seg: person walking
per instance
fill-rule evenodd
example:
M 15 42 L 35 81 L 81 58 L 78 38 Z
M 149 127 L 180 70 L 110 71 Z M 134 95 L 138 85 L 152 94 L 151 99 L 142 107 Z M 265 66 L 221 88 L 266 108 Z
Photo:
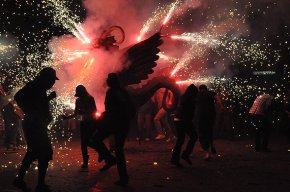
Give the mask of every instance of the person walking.
M 216 150 L 214 146 L 213 139 L 213 125 L 214 127 L 216 113 L 215 108 L 215 103 L 219 104 L 221 109 L 224 109 L 221 99 L 215 92 L 211 91 L 208 90 L 207 86 L 203 84 L 199 86 L 199 91 L 196 98 L 196 120 L 198 128 L 199 135 L 199 139 L 202 147 L 205 152 L 205 160 L 209 160 L 211 158 L 211 154 L 216 154 Z
M 270 95 L 265 93 L 266 94 L 259 95 L 255 100 L 249 111 L 249 113 L 251 116 L 253 124 L 255 128 L 255 144 L 254 148 L 256 152 L 260 152 L 261 151 L 266 152 L 270 152 L 269 148 L 268 147 L 268 143 L 270 134 L 271 118 L 271 105 L 273 100 L 273 96 Z
M 187 162 L 188 164 L 192 164 L 191 160 L 190 159 L 190 154 L 192 153 L 194 145 L 197 139 L 197 135 L 193 121 L 195 111 L 196 101 L 196 96 L 198 92 L 198 90 L 196 86 L 192 84 L 186 89 L 186 90 L 184 94 L 182 96 L 174 118 L 174 123 L 177 134 L 177 138 L 176 143 L 174 147 L 171 159 L 171 163 L 179 167 L 182 167 L 182 164 L 179 163 L 180 157 L 181 149 L 185 139 L 186 134 L 187 135 L 189 136 L 189 140 L 186 147 L 181 156 L 181 158 Z
M 69 116 L 64 115 L 61 117 L 65 120 L 73 118 L 79 115 L 81 116 L 80 129 L 81 145 L 81 149 L 83 161 L 83 163 L 81 166 L 81 171 L 88 171 L 88 159 L 89 161 L 88 148 L 91 134 L 93 131 L 91 130 L 94 119 L 95 121 L 95 117 L 97 110 L 97 108 L 95 102 L 94 97 L 89 94 L 86 88 L 82 85 L 78 85 L 76 88 L 75 97 L 77 97 L 75 104 L 75 109 L 73 114 Z
M 129 177 L 127 172 L 125 156 L 124 152 L 124 148 L 125 140 L 129 132 L 130 127 L 130 123 L 136 113 L 136 109 L 134 104 L 130 96 L 126 90 L 121 86 L 120 82 L 116 73 L 109 73 L 107 80 L 107 84 L 110 89 L 106 92 L 105 103 L 105 111 L 102 115 L 98 120 L 100 120 L 96 122 L 99 123 L 102 128 L 98 130 L 94 136 L 95 147 L 104 159 L 106 163 L 104 167 L 99 171 L 105 171 L 117 163 L 117 167 L 120 179 L 114 183 L 117 185 L 127 186 L 129 181 Z M 114 136 L 116 158 L 112 155 L 103 142 L 103 140 L 111 135 Z
M 49 192 L 51 191 L 45 183 L 45 178 L 48 166 L 49 161 L 52 160 L 53 151 L 50 139 L 47 132 L 47 127 L 52 120 L 52 116 L 50 112 L 49 106 L 49 102 L 56 97 L 56 92 L 54 91 L 47 95 L 46 91 L 52 88 L 52 87 L 58 79 L 56 75 L 56 71 L 50 67 L 46 67 L 41 70 L 34 80 L 28 83 L 21 89 L 15 94 L 14 98 L 20 108 L 21 108 L 25 115 L 22 123 L 25 136 L 27 144 L 27 151 L 23 158 L 22 163 L 17 176 L 13 182 L 14 186 L 24 191 L 29 191 L 29 190 L 24 181 L 24 177 L 26 173 L 33 161 L 38 160 L 38 183 L 36 187 L 36 192 Z

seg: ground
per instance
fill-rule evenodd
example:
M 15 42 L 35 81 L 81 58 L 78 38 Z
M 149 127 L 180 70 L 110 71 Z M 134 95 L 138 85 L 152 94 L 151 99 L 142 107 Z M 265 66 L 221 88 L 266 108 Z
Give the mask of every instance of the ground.
M 139 143 L 133 139 L 126 142 L 126 147 L 127 165 L 130 178 L 129 186 L 125 188 L 119 187 L 113 184 L 118 178 L 117 170 L 114 166 L 108 171 L 103 173 L 99 172 L 99 168 L 104 164 L 97 163 L 97 154 L 92 150 L 90 150 L 90 159 L 89 172 L 79 172 L 79 167 L 81 163 L 81 154 L 78 140 L 76 139 L 66 144 L 67 147 L 62 147 L 63 143 L 55 145 L 54 158 L 50 165 L 47 176 L 47 182 L 55 192 L 110 192 L 114 191 L 145 192 L 187 192 L 191 191 L 198 192 L 290 192 L 290 155 L 284 138 L 277 137 L 271 141 L 272 153 L 258 153 L 253 151 L 251 139 L 220 140 L 216 140 L 217 156 L 208 162 L 203 160 L 203 153 L 198 142 L 191 157 L 194 165 L 188 165 L 183 161 L 184 168 L 178 168 L 171 165 L 169 161 L 174 142 L 156 141 L 143 142 Z M 17 173 L 18 168 L 26 149 L 21 149 L 16 152 L 11 151 L 7 152 L 5 148 L 1 148 L 0 154 L 0 192 L 6 192 L 19 191 L 10 184 Z M 37 179 L 37 168 L 35 164 L 30 170 L 25 179 L 30 187 L 34 189 Z

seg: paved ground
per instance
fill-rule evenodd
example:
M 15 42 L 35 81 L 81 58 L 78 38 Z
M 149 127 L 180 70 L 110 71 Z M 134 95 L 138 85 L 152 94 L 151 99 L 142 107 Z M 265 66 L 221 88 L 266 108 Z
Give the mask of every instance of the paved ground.
M 166 143 L 165 141 L 143 142 L 140 144 L 133 140 L 126 142 L 127 163 L 130 176 L 130 185 L 126 188 L 121 188 L 114 185 L 113 182 L 118 179 L 116 166 L 104 173 L 97 171 L 103 165 L 96 162 L 97 156 L 94 151 L 90 151 L 91 156 L 90 161 L 89 172 L 78 172 L 79 168 L 81 157 L 78 141 L 72 141 L 62 148 L 57 145 L 54 154 L 54 159 L 48 170 L 47 182 L 55 192 L 110 192 L 114 191 L 143 192 L 183 192 L 191 191 L 198 192 L 290 192 L 290 152 L 287 151 L 287 146 L 282 139 L 276 138 L 271 143 L 272 153 L 259 153 L 253 152 L 250 140 L 237 140 L 233 141 L 223 140 L 216 140 L 216 146 L 218 150 L 218 155 L 209 162 L 205 162 L 199 144 L 196 146 L 192 157 L 193 165 L 189 166 L 182 162 L 186 166 L 183 168 L 177 168 L 168 163 L 174 143 Z M 1 148 L 0 153 L 0 192 L 7 192 L 18 191 L 10 184 L 16 174 L 22 157 L 25 151 L 24 149 L 14 152 L 8 152 Z M 26 178 L 28 185 L 34 188 L 37 176 L 36 165 L 29 172 Z

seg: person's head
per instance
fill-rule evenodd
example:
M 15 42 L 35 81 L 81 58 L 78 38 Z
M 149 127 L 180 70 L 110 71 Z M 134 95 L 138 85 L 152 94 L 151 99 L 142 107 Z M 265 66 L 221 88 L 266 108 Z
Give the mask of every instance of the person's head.
M 208 89 L 206 85 L 203 84 L 199 86 L 199 91 L 207 91 Z
M 82 97 L 88 95 L 88 93 L 86 89 L 83 85 L 78 85 L 76 88 L 75 93 L 75 97 Z
M 194 96 L 198 93 L 198 89 L 194 84 L 190 84 L 185 91 L 184 95 L 187 95 Z
M 110 73 L 109 75 L 108 73 L 107 81 L 107 85 L 111 88 L 115 88 L 120 87 L 120 82 L 118 77 L 116 73 Z
M 44 68 L 38 73 L 37 78 L 40 82 L 42 86 L 46 89 L 50 89 L 54 85 L 56 80 L 59 80 L 57 76 L 56 77 L 56 72 L 53 68 L 49 67 L 46 67 Z

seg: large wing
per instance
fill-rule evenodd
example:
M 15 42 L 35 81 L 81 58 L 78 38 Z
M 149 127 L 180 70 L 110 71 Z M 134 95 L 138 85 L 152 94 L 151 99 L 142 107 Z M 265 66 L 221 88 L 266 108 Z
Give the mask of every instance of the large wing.
M 155 34 L 149 38 L 141 42 L 134 45 L 125 51 L 121 59 L 122 63 L 125 67 L 123 70 L 118 73 L 120 80 L 124 86 L 140 83 L 143 80 L 147 79 L 149 74 L 150 74 L 154 73 L 153 68 L 157 65 L 156 62 L 159 58 L 158 54 L 160 51 L 159 47 L 162 43 L 163 41 L 161 39 L 160 33 Z

